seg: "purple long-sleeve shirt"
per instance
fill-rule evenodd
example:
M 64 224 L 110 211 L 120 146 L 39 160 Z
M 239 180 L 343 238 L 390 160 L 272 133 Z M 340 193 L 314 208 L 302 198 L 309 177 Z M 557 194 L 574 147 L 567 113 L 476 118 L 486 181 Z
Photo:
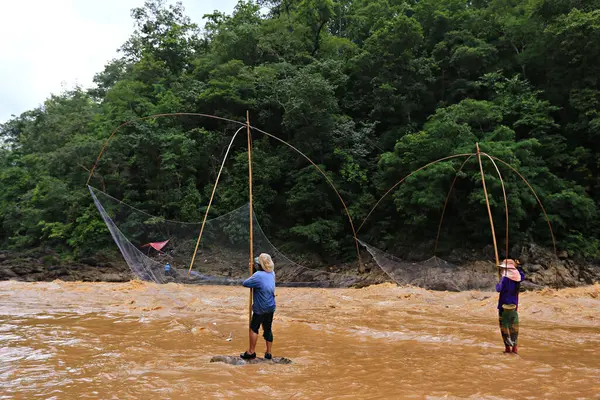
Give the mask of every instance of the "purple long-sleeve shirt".
M 515 304 L 518 308 L 518 295 L 520 287 L 520 282 L 516 282 L 512 280 L 505 276 L 496 286 L 496 291 L 500 293 L 498 303 L 498 309 L 502 309 L 502 304 Z M 525 276 L 522 270 L 519 268 L 518 270 L 521 276 L 521 281 L 525 280 Z

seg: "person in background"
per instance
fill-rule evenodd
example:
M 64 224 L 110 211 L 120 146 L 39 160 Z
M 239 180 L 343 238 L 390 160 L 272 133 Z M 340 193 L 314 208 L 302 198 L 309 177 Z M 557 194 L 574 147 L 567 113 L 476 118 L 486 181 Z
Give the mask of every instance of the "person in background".
M 266 348 L 265 359 L 272 360 L 272 345 L 273 341 L 272 324 L 274 313 L 276 309 L 275 296 L 275 283 L 274 264 L 270 255 L 262 252 L 254 261 L 257 271 L 249 278 L 242 283 L 244 287 L 253 288 L 253 295 L 252 316 L 249 331 L 249 347 L 247 351 L 240 355 L 242 359 L 252 359 L 256 358 L 255 348 L 258 340 L 259 327 L 262 325 L 263 331 L 263 336 L 266 342 Z
M 166 263 L 164 270 L 165 277 L 166 276 L 172 276 L 173 274 L 173 270 L 172 272 L 170 263 Z
M 498 308 L 499 312 L 499 322 L 501 333 L 505 347 L 505 353 L 511 353 L 518 354 L 518 337 L 519 329 L 518 306 L 518 299 L 520 287 L 520 282 L 524 280 L 525 276 L 522 270 L 519 266 L 519 262 L 511 259 L 505 259 L 499 267 L 501 272 L 501 279 L 496 286 L 496 291 L 499 292 Z

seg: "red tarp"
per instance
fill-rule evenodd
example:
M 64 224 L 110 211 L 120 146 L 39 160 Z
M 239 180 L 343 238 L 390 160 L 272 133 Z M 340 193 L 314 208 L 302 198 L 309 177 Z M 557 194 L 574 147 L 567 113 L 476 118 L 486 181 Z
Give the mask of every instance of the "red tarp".
M 140 247 L 151 247 L 158 251 L 159 251 L 170 241 L 168 240 L 161 242 L 151 242 L 143 245 Z

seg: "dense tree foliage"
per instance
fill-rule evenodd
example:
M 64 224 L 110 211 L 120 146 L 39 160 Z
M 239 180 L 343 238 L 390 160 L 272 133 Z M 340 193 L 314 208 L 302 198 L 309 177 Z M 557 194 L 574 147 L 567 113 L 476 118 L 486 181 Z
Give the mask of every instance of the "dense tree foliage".
M 243 121 L 248 109 L 253 125 L 287 140 L 315 161 L 341 190 L 357 227 L 381 195 L 406 174 L 437 158 L 474 151 L 475 145 L 513 165 L 531 182 L 549 212 L 561 249 L 589 258 L 598 258 L 600 183 L 600 0 L 274 0 L 240 1 L 231 16 L 218 12 L 205 16 L 202 30 L 187 17 L 181 5 L 166 5 L 160 0 L 149 0 L 144 7 L 132 10 L 136 31 L 121 47 L 121 55 L 95 77 L 96 88 L 74 90 L 50 97 L 42 107 L 23 113 L 0 126 L 0 246 L 17 250 L 47 247 L 76 258 L 109 247 L 110 239 L 85 187 L 89 169 L 107 136 L 122 122 L 158 113 L 192 112 L 210 114 Z M 133 122 L 120 130 L 100 163 L 91 184 L 147 212 L 181 220 L 200 220 L 207 203 L 225 148 L 237 126 L 226 122 L 188 117 L 173 117 Z M 254 131 L 254 191 L 257 216 L 274 243 L 289 252 L 316 255 L 330 262 L 352 256 L 353 243 L 343 209 L 326 182 L 308 162 L 280 143 Z M 411 177 L 380 204 L 359 234 L 371 243 L 394 252 L 434 238 L 448 189 L 463 158 L 437 164 Z M 450 199 L 442 231 L 442 247 L 480 248 L 491 241 L 477 161 L 472 157 L 460 174 Z M 516 175 L 499 163 L 508 191 L 512 245 L 532 241 L 550 245 L 550 235 L 535 197 Z M 243 135 L 236 141 L 213 207 L 218 215 L 248 202 L 246 142 Z M 500 183 L 491 162 L 484 162 L 498 236 L 503 247 L 504 213 Z

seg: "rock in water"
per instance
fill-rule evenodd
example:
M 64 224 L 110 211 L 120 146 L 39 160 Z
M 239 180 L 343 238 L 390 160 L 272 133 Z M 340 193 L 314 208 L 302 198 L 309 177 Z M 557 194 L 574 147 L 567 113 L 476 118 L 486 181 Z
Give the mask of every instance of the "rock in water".
M 237 356 L 213 356 L 209 362 L 222 362 L 228 364 L 235 365 L 258 364 L 292 364 L 292 361 L 290 359 L 283 357 L 274 357 L 273 359 L 269 360 L 262 358 L 257 357 L 257 358 L 250 360 L 245 360 Z

